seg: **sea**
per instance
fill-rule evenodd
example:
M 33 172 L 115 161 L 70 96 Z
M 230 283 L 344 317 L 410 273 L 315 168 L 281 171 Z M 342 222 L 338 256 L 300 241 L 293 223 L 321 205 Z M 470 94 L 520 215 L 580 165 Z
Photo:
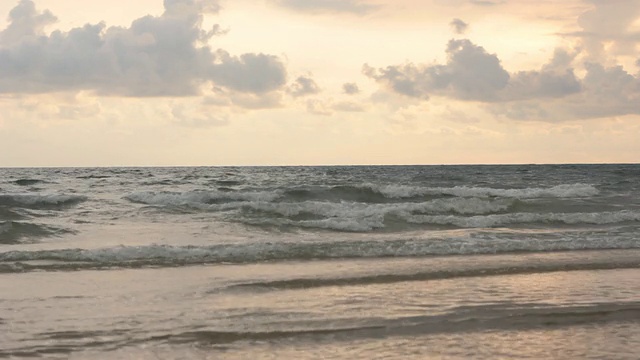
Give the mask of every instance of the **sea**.
M 640 165 L 600 164 L 588 165 L 343 166 L 239 167 L 0 168 L 0 358 L 99 359 L 640 359 Z

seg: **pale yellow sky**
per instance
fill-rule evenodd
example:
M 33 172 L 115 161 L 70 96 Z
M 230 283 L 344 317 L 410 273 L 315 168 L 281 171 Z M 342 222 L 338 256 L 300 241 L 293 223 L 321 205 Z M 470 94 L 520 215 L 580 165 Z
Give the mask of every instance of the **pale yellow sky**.
M 167 0 L 180 8 L 164 14 L 163 0 L 141 0 L 119 7 L 107 0 L 6 0 L 0 6 L 0 60 L 0 166 L 217 165 L 516 163 L 637 162 L 640 154 L 640 70 L 635 62 L 640 60 L 640 0 L 507 1 L 439 0 L 362 1 L 296 0 Z M 216 23 L 228 33 L 196 41 L 198 30 L 209 31 Z M 33 36 L 47 9 L 59 19 Z M 347 95 L 343 88 L 344 83 L 356 83 L 359 92 Z M 450 24 L 456 18 L 468 25 L 458 34 Z M 84 24 L 106 23 L 101 32 L 90 32 Z M 219 13 L 200 12 L 204 5 L 220 4 Z M 6 17 L 17 5 L 22 11 L 19 20 Z M 626 14 L 617 26 L 605 26 L 619 14 Z

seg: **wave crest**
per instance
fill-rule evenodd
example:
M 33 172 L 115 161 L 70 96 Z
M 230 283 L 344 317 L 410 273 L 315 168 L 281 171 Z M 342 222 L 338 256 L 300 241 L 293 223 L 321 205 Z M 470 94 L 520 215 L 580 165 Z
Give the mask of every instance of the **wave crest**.
M 521 199 L 526 199 L 543 197 L 554 198 L 585 197 L 597 195 L 600 191 L 590 184 L 565 184 L 559 185 L 549 188 L 536 188 L 508 189 L 481 187 L 460 186 L 450 187 L 420 187 L 396 185 L 372 186 L 373 189 L 390 198 L 409 198 L 417 196 L 434 195 L 444 195 L 462 197 L 499 197 Z
M 0 244 L 16 244 L 35 239 L 40 238 L 60 235 L 60 234 L 70 232 L 67 230 L 39 224 L 17 221 L 6 221 L 4 222 L 0 222 Z
M 579 232 L 575 237 L 580 237 L 580 242 L 574 238 L 565 236 L 550 239 L 461 236 L 424 239 L 420 238 L 410 238 L 391 240 L 366 240 L 360 241 L 342 240 L 319 242 L 261 242 L 237 244 L 222 244 L 207 246 L 173 246 L 165 245 L 131 246 L 97 249 L 69 249 L 34 251 L 13 251 L 0 253 L 0 264 L 17 266 L 25 270 L 37 269 L 52 270 L 96 269 L 117 267 L 132 268 L 151 266 L 171 267 L 204 264 L 229 263 L 252 263 L 270 261 L 300 261 L 330 259 L 404 257 L 462 255 L 582 250 L 611 249 L 640 249 L 640 245 L 635 239 L 628 237 L 612 237 L 604 239 L 600 236 L 587 236 Z M 45 263 L 29 264 L 33 261 L 45 261 Z
M 69 206 L 75 205 L 88 199 L 86 196 L 61 194 L 0 194 L 0 206 L 18 207 L 25 208 L 45 208 Z

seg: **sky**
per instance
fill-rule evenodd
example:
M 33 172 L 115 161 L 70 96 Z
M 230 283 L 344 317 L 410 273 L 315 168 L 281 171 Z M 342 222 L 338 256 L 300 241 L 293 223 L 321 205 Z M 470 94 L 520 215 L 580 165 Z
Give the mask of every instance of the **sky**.
M 405 164 L 598 163 L 635 163 L 640 161 L 640 0 L 139 0 L 119 3 L 111 0 L 1 0 L 0 5 L 0 167 L 65 166 L 149 166 Z

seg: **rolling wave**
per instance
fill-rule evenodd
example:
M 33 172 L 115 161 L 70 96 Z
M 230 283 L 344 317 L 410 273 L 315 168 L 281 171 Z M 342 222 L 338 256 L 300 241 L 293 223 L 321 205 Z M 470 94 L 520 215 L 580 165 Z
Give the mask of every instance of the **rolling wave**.
M 501 189 L 497 188 L 461 186 L 449 187 L 422 187 L 395 185 L 377 186 L 371 185 L 371 189 L 382 194 L 387 197 L 394 198 L 408 198 L 417 196 L 432 195 L 445 195 L 461 197 L 499 197 L 520 199 L 541 198 L 557 198 L 586 197 L 596 195 L 600 191 L 591 185 L 577 183 L 579 184 L 565 184 L 547 188 Z
M 492 228 L 519 225 L 546 225 L 550 224 L 569 225 L 598 225 L 636 223 L 640 221 L 640 212 L 625 210 L 614 212 L 576 213 L 511 213 L 468 216 L 449 215 L 429 215 L 415 214 L 415 206 L 395 207 L 365 207 L 355 210 L 350 207 L 341 206 L 336 209 L 324 205 L 316 208 L 308 214 L 321 216 L 316 219 L 290 217 L 302 213 L 297 207 L 281 209 L 277 212 L 288 217 L 237 218 L 237 221 L 248 224 L 266 226 L 283 226 L 324 229 L 354 232 L 361 232 L 390 227 L 394 225 L 404 228 L 408 228 L 407 224 L 412 224 L 435 227 L 476 228 Z M 246 205 L 252 209 L 265 209 L 276 210 L 279 208 L 271 204 L 258 206 L 254 205 Z M 469 209 L 461 210 L 454 210 L 450 211 L 465 214 L 473 213 Z M 477 208 L 477 213 L 489 212 L 490 204 L 486 208 Z
M 485 227 L 497 227 L 519 224 L 609 224 L 640 221 L 640 213 L 626 210 L 603 212 L 602 205 L 586 204 L 580 199 L 599 193 L 595 186 L 584 184 L 565 184 L 547 188 L 504 189 L 460 186 L 454 187 L 420 187 L 389 185 L 381 186 L 368 185 L 314 186 L 267 190 L 204 190 L 180 192 L 160 192 L 142 191 L 129 194 L 123 198 L 131 202 L 155 206 L 159 208 L 185 208 L 193 211 L 226 212 L 225 220 L 258 226 L 310 228 L 352 232 L 363 232 L 379 229 L 401 230 L 427 226 L 443 228 L 454 227 L 464 228 Z
M 48 182 L 43 180 L 37 179 L 30 179 L 27 178 L 23 179 L 19 179 L 12 182 L 15 184 L 21 186 L 27 186 L 44 183 L 46 183 Z
M 55 194 L 0 194 L 0 206 L 16 207 L 23 208 L 55 208 L 59 207 L 72 206 L 87 200 L 86 196 L 77 195 Z
M 15 211 L 13 211 L 4 207 L 0 206 L 0 220 L 20 220 L 25 218 L 25 216 Z
M 0 222 L 0 244 L 14 244 L 26 242 L 45 237 L 56 236 L 71 232 L 68 230 L 62 229 L 44 225 L 18 221 L 7 221 L 3 222 Z
M 366 274 L 360 276 L 301 278 L 296 278 L 281 280 L 273 280 L 235 284 L 228 288 L 254 288 L 278 290 L 293 289 L 303 289 L 323 287 L 346 286 L 358 286 L 363 285 L 435 280 L 458 278 L 481 277 L 507 275 L 534 274 L 556 272 L 601 270 L 624 269 L 640 269 L 640 261 L 633 259 L 626 259 L 626 261 L 606 262 L 551 263 L 531 263 L 511 264 L 507 267 L 501 266 L 486 266 L 480 267 L 439 270 L 428 270 L 420 272 L 410 273 Z
M 210 191 L 192 191 L 179 193 L 177 192 L 160 192 L 144 191 L 136 192 L 126 195 L 124 198 L 132 202 L 150 205 L 163 206 L 183 206 L 192 207 L 198 209 L 205 209 L 210 208 L 209 205 L 221 204 L 240 201 L 272 201 L 279 197 L 277 193 L 265 191 L 232 192 L 212 190 Z
M 178 206 L 204 204 L 212 204 L 242 200 L 247 201 L 272 201 L 301 202 L 309 201 L 377 203 L 411 199 L 418 201 L 423 201 L 425 196 L 430 198 L 447 197 L 472 198 L 500 198 L 515 199 L 588 197 L 600 193 L 593 185 L 579 184 L 566 184 L 548 188 L 503 189 L 493 188 L 460 186 L 452 187 L 423 187 L 392 185 L 376 185 L 366 184 L 354 186 L 349 185 L 304 187 L 255 191 L 231 191 L 205 190 L 181 192 L 160 192 L 142 191 L 129 194 L 124 198 L 132 202 L 153 205 Z
M 609 249 L 639 249 L 640 245 L 635 239 L 626 237 L 611 237 L 605 240 L 597 236 L 571 242 L 569 238 L 550 239 L 510 238 L 475 239 L 466 237 L 434 239 L 408 239 L 384 241 L 291 242 L 235 244 L 223 244 L 208 246 L 171 246 L 167 245 L 127 246 L 89 250 L 85 249 L 71 249 L 28 251 L 12 251 L 0 253 L 0 271 L 11 272 L 38 270 L 52 270 L 103 269 L 115 267 L 136 268 L 153 266 L 168 267 L 208 264 L 233 263 L 237 264 L 280 261 L 298 261 L 342 259 L 440 256 L 515 253 Z M 44 261 L 45 263 L 32 264 L 33 261 Z
M 465 228 L 482 228 L 503 226 L 515 224 L 547 224 L 551 223 L 560 224 L 591 224 L 596 225 L 635 222 L 640 221 L 640 212 L 625 210 L 614 212 L 582 213 L 525 213 L 495 214 L 484 216 L 461 217 L 457 216 L 445 216 L 411 215 L 407 217 L 407 221 L 414 223 L 427 224 L 452 225 Z

